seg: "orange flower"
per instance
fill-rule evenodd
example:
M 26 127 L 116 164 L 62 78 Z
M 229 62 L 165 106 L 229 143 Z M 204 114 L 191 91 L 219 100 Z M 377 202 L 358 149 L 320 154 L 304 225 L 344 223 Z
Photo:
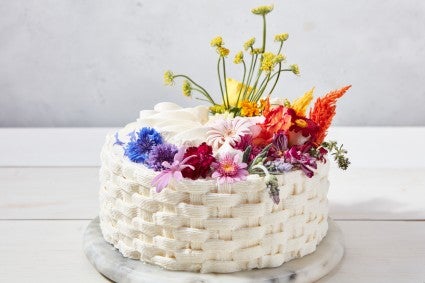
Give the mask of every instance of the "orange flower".
M 310 111 L 310 117 L 320 128 L 313 143 L 318 146 L 322 143 L 327 134 L 327 131 L 331 124 L 332 120 L 336 113 L 336 102 L 338 98 L 342 97 L 345 93 L 352 85 L 349 85 L 337 90 L 332 91 L 322 97 L 317 99 L 313 107 Z
M 253 143 L 256 145 L 265 145 L 271 142 L 275 133 L 277 133 L 280 131 L 284 131 L 284 132 L 288 131 L 292 124 L 292 115 L 288 112 L 289 109 L 281 105 L 262 112 L 265 117 L 265 121 L 261 124 L 259 124 L 261 130 L 258 136 L 254 138 Z
M 241 115 L 244 117 L 250 117 L 257 116 L 260 114 L 260 110 L 259 109 L 256 102 L 252 102 L 247 100 L 245 100 L 241 102 Z

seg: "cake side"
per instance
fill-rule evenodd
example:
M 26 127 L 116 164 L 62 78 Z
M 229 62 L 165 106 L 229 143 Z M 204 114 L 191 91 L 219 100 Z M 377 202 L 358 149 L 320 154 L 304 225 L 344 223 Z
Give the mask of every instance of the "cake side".
M 102 232 L 106 240 L 118 248 L 124 256 L 159 265 L 167 269 L 206 272 L 226 273 L 256 268 L 275 267 L 294 258 L 301 257 L 314 251 L 327 231 L 328 204 L 327 200 L 329 163 L 320 163 L 312 178 L 308 178 L 299 170 L 278 175 L 280 204 L 276 205 L 270 198 L 264 178 L 255 174 L 249 175 L 246 180 L 230 184 L 219 184 L 215 179 L 183 180 L 170 184 L 159 194 L 151 184 L 156 172 L 126 159 L 114 148 L 114 137 L 109 135 L 101 152 L 102 166 L 100 173 L 101 184 L 100 193 L 100 220 Z

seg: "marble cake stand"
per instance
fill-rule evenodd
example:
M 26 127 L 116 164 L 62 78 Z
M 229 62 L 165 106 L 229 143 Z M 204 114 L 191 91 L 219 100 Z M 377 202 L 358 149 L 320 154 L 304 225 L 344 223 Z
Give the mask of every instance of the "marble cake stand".
M 118 250 L 104 240 L 99 225 L 99 219 L 95 218 L 90 223 L 86 229 L 84 236 L 84 251 L 88 259 L 101 274 L 112 280 L 117 282 L 140 283 L 158 283 L 162 282 L 173 283 L 230 283 L 285 282 L 312 282 L 324 276 L 332 270 L 339 262 L 342 259 L 344 251 L 342 233 L 336 223 L 329 219 L 329 229 L 327 235 L 319 245 L 314 253 L 301 258 L 290 261 L 277 268 L 271 268 L 238 272 L 227 274 L 203 274 L 197 273 L 165 270 L 157 266 L 123 257 Z

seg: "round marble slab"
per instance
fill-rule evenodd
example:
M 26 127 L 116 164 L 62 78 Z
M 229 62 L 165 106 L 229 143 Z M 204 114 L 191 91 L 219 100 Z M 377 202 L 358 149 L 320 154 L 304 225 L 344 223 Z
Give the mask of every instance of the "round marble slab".
M 342 233 L 336 223 L 329 219 L 329 229 L 327 235 L 321 242 L 314 253 L 285 263 L 281 267 L 244 271 L 226 274 L 204 274 L 198 273 L 166 270 L 156 266 L 136 260 L 123 257 L 120 252 L 104 240 L 99 225 L 99 219 L 95 218 L 87 227 L 84 236 L 84 251 L 88 259 L 101 274 L 112 280 L 117 282 L 140 283 L 156 283 L 160 282 L 175 283 L 241 283 L 274 282 L 312 282 L 324 276 L 332 270 L 339 262 L 342 259 L 344 251 Z

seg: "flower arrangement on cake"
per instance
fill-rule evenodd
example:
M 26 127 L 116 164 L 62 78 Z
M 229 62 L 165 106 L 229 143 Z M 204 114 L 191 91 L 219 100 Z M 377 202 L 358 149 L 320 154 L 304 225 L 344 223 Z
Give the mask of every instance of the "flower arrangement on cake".
M 263 176 L 270 195 L 275 204 L 279 203 L 279 190 L 276 176 L 291 171 L 300 170 L 310 179 L 315 173 L 319 162 L 326 163 L 330 154 L 341 169 L 347 169 L 350 163 L 346 155 L 347 151 L 335 141 L 325 141 L 328 129 L 336 112 L 336 103 L 351 86 L 346 86 L 328 93 L 313 102 L 314 87 L 293 101 L 272 97 L 280 77 L 284 72 L 300 75 L 298 64 L 287 64 L 286 57 L 282 52 L 285 43 L 289 37 L 287 33 L 274 35 L 275 46 L 268 46 L 267 41 L 266 16 L 273 10 L 273 6 L 261 6 L 251 11 L 262 18 L 263 30 L 259 46 L 254 36 L 243 44 L 243 50 L 234 54 L 233 63 L 241 66 L 244 72 L 240 81 L 230 78 L 226 69 L 231 51 L 225 47 L 224 40 L 219 36 L 212 39 L 210 45 L 218 53 L 217 70 L 221 102 L 202 86 L 186 75 L 166 71 L 164 75 L 165 85 L 174 85 L 177 79 L 183 79 L 182 87 L 183 95 L 190 97 L 200 95 L 194 98 L 210 103 L 208 120 L 205 124 L 206 138 L 199 144 L 189 146 L 174 144 L 166 140 L 163 133 L 152 127 L 144 127 L 139 130 L 131 132 L 128 142 L 121 141 L 117 134 L 115 144 L 123 147 L 125 156 L 135 163 L 140 163 L 158 173 L 151 183 L 160 192 L 174 182 L 184 179 L 216 179 L 219 184 L 232 183 L 245 180 L 249 174 L 257 174 Z

